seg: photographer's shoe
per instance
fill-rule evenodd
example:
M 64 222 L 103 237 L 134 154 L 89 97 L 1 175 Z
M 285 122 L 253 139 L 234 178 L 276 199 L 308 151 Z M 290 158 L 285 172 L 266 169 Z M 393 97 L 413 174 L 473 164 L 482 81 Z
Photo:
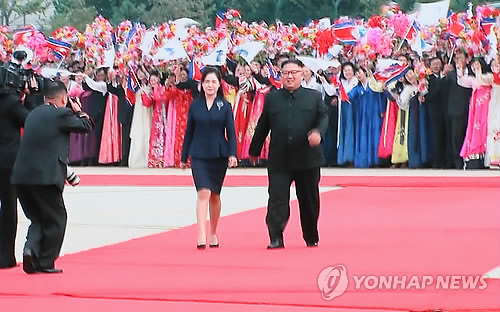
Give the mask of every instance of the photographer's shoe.
M 53 268 L 40 268 L 34 273 L 39 273 L 54 274 L 58 274 L 63 273 L 63 271 L 62 269 L 58 269 L 51 267 Z

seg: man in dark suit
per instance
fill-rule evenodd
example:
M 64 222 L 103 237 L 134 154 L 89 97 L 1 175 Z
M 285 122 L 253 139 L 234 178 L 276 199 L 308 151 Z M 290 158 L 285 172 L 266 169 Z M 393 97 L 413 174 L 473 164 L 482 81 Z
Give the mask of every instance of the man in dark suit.
M 126 95 L 126 91 L 122 85 L 125 78 L 117 73 L 114 69 L 111 73 L 111 83 L 109 83 L 107 88 L 110 93 L 116 95 L 118 98 L 118 121 L 122 126 L 122 158 L 119 166 L 128 166 L 128 161 L 130 149 L 131 140 L 130 135 L 133 112 L 134 107 L 130 103 L 127 99 Z
M 38 107 L 31 112 L 25 122 L 25 129 L 22 142 L 13 168 L 12 183 L 16 185 L 17 193 L 25 214 L 31 222 L 28 233 L 23 255 L 23 270 L 27 273 L 59 273 L 63 271 L 54 268 L 54 262 L 58 256 L 61 248 L 65 232 L 67 216 L 62 195 L 67 172 L 70 132 L 88 133 L 92 129 L 93 124 L 88 115 L 81 111 L 79 103 L 71 101 L 71 109 L 65 107 L 68 101 L 67 90 L 63 83 L 58 80 L 47 84 L 44 92 L 46 104 Z
M 319 239 L 317 226 L 319 214 L 319 192 L 320 168 L 324 163 L 324 157 L 321 145 L 321 139 L 328 127 L 328 110 L 323 101 L 320 92 L 313 90 L 302 88 L 301 83 L 303 79 L 303 64 L 296 60 L 288 60 L 282 63 L 282 81 L 284 88 L 268 94 L 265 100 L 264 108 L 255 131 L 249 151 L 251 164 L 256 162 L 269 131 L 271 131 L 271 139 L 268 165 L 269 191 L 268 210 L 266 220 L 270 237 L 269 249 L 284 248 L 283 232 L 290 215 L 289 199 L 291 182 L 295 181 L 297 197 L 299 202 L 301 222 L 304 240 L 309 247 L 317 246 Z
M 425 103 L 427 104 L 429 117 L 431 126 L 432 140 L 432 167 L 443 169 L 447 167 L 448 144 L 447 143 L 447 123 L 448 125 L 446 88 L 444 77 L 441 72 L 443 68 L 441 58 L 435 57 L 430 60 L 430 66 L 432 73 L 429 77 L 429 83 L 428 92 L 425 96 Z
M 0 269 L 5 268 L 9 268 L 17 266 L 15 255 L 15 241 L 17 229 L 17 199 L 15 186 L 10 183 L 12 170 L 20 144 L 20 128 L 24 126 L 25 120 L 28 114 L 28 110 L 23 106 L 20 95 L 14 91 L 4 90 L 0 96 L 0 195 Z
M 473 72 L 467 67 L 467 61 L 468 57 L 465 51 L 460 51 L 456 53 L 455 62 L 455 69 L 450 66 L 446 66 L 445 71 L 446 75 L 445 82 L 445 91 L 448 95 L 447 109 L 447 113 L 449 120 L 450 129 L 449 130 L 450 136 L 449 138 L 451 154 L 449 156 L 451 161 L 456 169 L 463 169 L 464 164 L 463 160 L 460 156 L 460 152 L 465 138 L 468 118 L 468 111 L 472 89 L 463 87 L 458 84 L 457 77 L 457 71 L 460 71 L 464 75 L 468 75 Z

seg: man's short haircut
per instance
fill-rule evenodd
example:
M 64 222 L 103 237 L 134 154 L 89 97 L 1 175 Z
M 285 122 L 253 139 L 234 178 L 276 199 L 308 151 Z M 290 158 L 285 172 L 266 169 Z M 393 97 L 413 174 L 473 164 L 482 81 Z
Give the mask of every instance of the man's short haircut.
M 290 64 L 294 64 L 300 67 L 300 68 L 304 68 L 304 65 L 300 60 L 296 59 L 288 59 L 282 63 L 281 68 L 283 68 L 286 66 L 284 65 Z
M 67 93 L 67 89 L 65 85 L 62 81 L 47 81 L 45 85 L 44 96 L 47 98 L 52 99 L 62 92 L 63 92 Z
M 439 60 L 442 64 L 443 63 L 442 59 L 440 57 L 436 56 L 435 56 L 431 58 L 429 62 L 430 63 L 435 60 Z

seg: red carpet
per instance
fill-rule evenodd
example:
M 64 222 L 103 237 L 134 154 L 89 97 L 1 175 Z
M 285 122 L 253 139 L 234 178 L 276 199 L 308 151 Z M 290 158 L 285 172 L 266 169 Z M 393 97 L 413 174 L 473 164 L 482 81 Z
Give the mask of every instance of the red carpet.
M 434 187 L 410 187 L 412 178 L 389 178 L 385 179 L 334 177 L 331 181 L 346 181 L 353 185 L 372 184 L 399 184 L 406 187 L 393 186 L 367 187 L 353 186 L 322 194 L 322 208 L 320 220 L 320 247 L 312 249 L 305 248 L 301 236 L 296 202 L 292 203 L 292 217 L 285 233 L 286 250 L 270 251 L 265 249 L 268 239 L 264 221 L 265 209 L 258 209 L 222 218 L 219 234 L 221 249 L 201 251 L 195 249 L 196 230 L 194 226 L 63 257 L 58 263 L 66 272 L 57 276 L 26 276 L 20 268 L 0 272 L 0 311 L 36 310 L 41 311 L 107 311 L 111 309 L 118 311 L 321 311 L 328 309 L 335 311 L 422 311 L 438 309 L 453 311 L 500 311 L 500 280 L 489 280 L 485 290 L 437 290 L 430 286 L 424 290 L 355 290 L 352 275 L 402 276 L 425 275 L 480 275 L 500 265 L 500 192 L 496 185 L 498 179 L 426 178 L 420 185 L 434 181 Z M 344 264 L 349 275 L 349 286 L 346 293 L 330 301 L 323 300 L 317 285 L 318 275 L 325 267 Z

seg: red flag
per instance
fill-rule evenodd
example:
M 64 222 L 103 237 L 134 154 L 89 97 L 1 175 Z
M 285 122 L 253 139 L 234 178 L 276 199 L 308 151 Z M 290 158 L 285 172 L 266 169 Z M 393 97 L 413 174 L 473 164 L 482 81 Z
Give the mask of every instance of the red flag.
M 336 75 L 332 75 L 330 78 L 331 83 L 332 83 L 337 90 L 341 101 L 348 102 L 350 103 L 350 100 L 346 91 L 343 85 Z
M 15 45 L 22 45 L 29 41 L 33 35 L 34 36 L 37 32 L 33 27 L 28 27 L 17 30 L 14 34 L 13 39 Z

